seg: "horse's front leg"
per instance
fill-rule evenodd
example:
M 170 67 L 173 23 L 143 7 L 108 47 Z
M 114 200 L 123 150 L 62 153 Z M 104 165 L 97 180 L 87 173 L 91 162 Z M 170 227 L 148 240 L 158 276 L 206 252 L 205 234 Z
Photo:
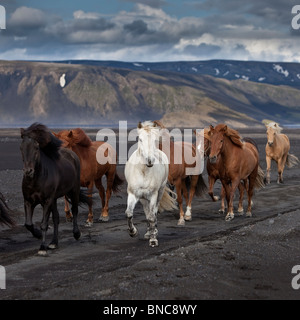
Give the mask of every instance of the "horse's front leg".
M 149 207 L 148 215 L 146 216 L 148 224 L 149 235 L 150 237 L 149 241 L 149 245 L 152 247 L 158 246 L 158 242 L 157 237 L 158 233 L 157 226 L 157 219 L 158 205 L 157 201 L 158 197 L 158 194 L 153 194 L 150 200 Z
M 209 185 L 209 191 L 208 193 L 212 199 L 213 202 L 215 202 L 219 200 L 219 197 L 218 196 L 214 196 L 213 188 L 216 181 L 216 177 L 211 175 L 208 175 Z
M 226 221 L 230 221 L 234 218 L 233 205 L 234 194 L 240 182 L 240 181 L 239 177 L 238 179 L 231 181 L 231 185 L 230 185 L 227 183 L 223 184 L 224 188 L 225 187 L 227 203 L 228 203 L 228 212 L 225 218 Z
M 268 156 L 266 156 L 267 169 L 266 176 L 266 184 L 270 184 L 271 180 L 270 178 L 271 164 L 272 158 Z
M 186 183 L 181 178 L 179 178 L 176 180 L 175 185 L 177 196 L 177 201 L 179 208 L 179 219 L 177 225 L 183 226 L 184 224 L 185 226 L 184 214 L 182 202 L 182 183 Z
M 57 204 L 56 201 L 54 201 L 52 207 L 51 212 L 52 210 L 52 217 L 54 226 L 53 237 L 51 242 L 48 247 L 48 248 L 52 250 L 58 248 L 58 233 L 59 217 L 59 213 L 57 208 Z
M 135 196 L 135 195 L 129 192 L 128 193 L 127 204 L 127 208 L 125 212 L 126 213 L 129 230 L 129 235 L 132 237 L 134 237 L 138 235 L 138 231 L 134 225 L 132 220 L 133 218 L 133 211 L 138 200 Z
M 47 254 L 46 237 L 46 233 L 48 229 L 48 226 L 49 218 L 52 206 L 52 201 L 47 201 L 43 206 L 43 218 L 41 224 L 42 238 L 42 242 L 40 248 L 38 252 L 38 255 L 42 256 L 46 256 Z
M 199 177 L 200 176 L 194 175 L 192 176 L 191 177 L 191 183 L 189 195 L 187 205 L 187 207 L 184 218 L 186 222 L 187 221 L 191 221 L 192 219 L 192 201 L 194 197 L 198 181 Z M 185 187 L 186 189 L 186 186 Z
M 283 184 L 283 173 L 286 160 L 284 158 L 280 158 L 282 159 L 278 160 L 277 167 L 278 165 L 278 176 L 277 183 L 279 184 Z
M 43 238 L 42 237 L 42 235 L 41 231 L 35 228 L 34 227 L 32 220 L 33 213 L 35 206 L 35 205 L 26 200 L 24 201 L 25 217 L 25 227 L 31 232 L 33 236 L 39 239 Z
M 241 181 L 240 184 L 238 186 L 240 196 L 239 198 L 238 215 L 240 215 L 240 216 L 244 214 L 243 203 L 244 196 L 245 186 Z

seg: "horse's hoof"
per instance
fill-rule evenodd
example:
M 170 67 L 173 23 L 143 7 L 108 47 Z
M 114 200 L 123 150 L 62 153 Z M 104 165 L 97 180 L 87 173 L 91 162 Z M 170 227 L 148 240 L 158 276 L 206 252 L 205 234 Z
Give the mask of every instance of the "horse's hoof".
M 75 232 L 74 231 L 73 235 L 75 239 L 75 240 L 79 240 L 81 236 L 81 232 L 79 231 Z
M 178 221 L 177 225 L 180 226 L 185 226 L 185 220 L 182 218 L 181 217 Z
M 38 253 L 39 256 L 46 257 L 48 256 L 48 254 L 46 250 L 39 250 Z
M 219 208 L 218 213 L 223 215 L 224 213 L 225 215 L 225 210 L 221 209 L 220 210 Z
M 185 221 L 192 221 L 192 216 L 190 215 L 185 215 L 184 218 Z
M 152 247 L 157 247 L 158 245 L 158 240 L 153 238 L 149 240 L 149 246 Z
M 244 210 L 238 210 L 237 216 L 243 216 L 244 214 Z
M 92 227 L 93 225 L 93 221 L 86 221 L 85 227 Z
M 108 222 L 109 220 L 109 216 L 102 216 L 102 214 L 98 220 L 100 222 Z
M 251 212 L 247 212 L 246 215 L 246 217 L 252 217 L 252 213 Z
M 215 202 L 220 200 L 220 197 L 218 196 L 214 196 L 213 199 L 214 203 Z
M 225 218 L 225 221 L 228 222 L 234 219 L 234 214 L 232 213 L 228 213 Z
M 48 245 L 48 249 L 53 250 L 57 249 L 58 247 L 59 246 L 55 243 L 51 243 Z
M 138 231 L 135 227 L 132 231 L 130 229 L 129 231 L 129 235 L 132 237 L 137 237 L 138 235 Z

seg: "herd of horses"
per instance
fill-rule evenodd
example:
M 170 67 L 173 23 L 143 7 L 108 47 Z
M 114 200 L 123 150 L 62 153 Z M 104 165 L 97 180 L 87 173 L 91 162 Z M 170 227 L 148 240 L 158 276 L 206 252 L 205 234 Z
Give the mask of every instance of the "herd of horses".
M 113 147 L 105 142 L 91 140 L 82 129 L 64 130 L 54 134 L 44 124 L 35 123 L 26 129 L 21 129 L 21 151 L 23 162 L 23 173 L 22 190 L 24 199 L 25 225 L 34 237 L 42 240 L 38 255 L 47 255 L 47 249 L 54 249 L 58 247 L 58 234 L 59 214 L 57 208 L 57 199 L 65 196 L 65 205 L 66 219 L 73 222 L 73 234 L 75 239 L 79 239 L 81 234 L 77 222 L 79 204 L 83 203 L 89 205 L 89 211 L 86 226 L 91 227 L 93 222 L 92 193 L 94 186 L 98 189 L 102 204 L 102 210 L 99 221 L 109 221 L 109 202 L 112 192 L 118 192 L 120 185 L 124 182 L 117 173 L 117 154 Z M 159 121 L 148 121 L 138 124 L 138 146 L 125 165 L 125 177 L 127 184 L 127 206 L 126 213 L 130 236 L 135 237 L 139 232 L 133 223 L 133 212 L 136 204 L 140 201 L 143 207 L 147 221 L 147 231 L 144 238 L 149 240 L 149 245 L 153 247 L 158 245 L 157 217 L 159 212 L 173 210 L 179 208 L 179 216 L 178 225 L 184 225 L 186 221 L 192 220 L 192 201 L 195 195 L 202 196 L 207 190 L 202 174 L 188 175 L 186 169 L 193 167 L 197 164 L 185 163 L 184 150 L 189 149 L 194 157 L 200 156 L 197 152 L 198 145 L 180 141 L 175 142 L 168 136 L 164 136 L 170 151 L 167 155 L 163 150 L 160 130 L 166 127 Z M 282 128 L 276 123 L 272 122 L 267 125 L 267 135 L 266 154 L 267 170 L 266 177 L 259 163 L 259 154 L 256 142 L 249 138 L 242 139 L 239 132 L 223 124 L 208 127 L 201 131 L 194 131 L 195 135 L 202 135 L 204 143 L 203 157 L 207 159 L 206 164 L 209 186 L 209 194 L 214 202 L 220 198 L 215 196 L 213 190 L 215 182 L 219 179 L 222 183 L 220 212 L 225 212 L 225 199 L 228 208 L 225 221 L 234 219 L 233 202 L 235 191 L 239 190 L 238 216 L 244 213 L 243 204 L 244 192 L 248 194 L 246 217 L 252 217 L 252 200 L 254 189 L 260 189 L 270 182 L 271 159 L 275 161 L 278 167 L 278 183 L 283 183 L 283 171 L 286 164 L 289 168 L 299 163 L 299 159 L 289 153 L 290 145 L 288 137 L 281 133 Z M 0 223 L 11 226 L 15 224 L 4 198 L 0 192 Z M 32 220 L 33 210 L 39 203 L 43 209 L 43 215 L 40 230 L 34 227 Z M 101 146 L 105 148 L 106 156 L 113 161 L 109 161 L 105 164 L 100 164 L 96 157 L 97 149 Z M 50 244 L 46 246 L 46 236 L 51 212 L 54 226 L 53 238 Z M 175 150 L 180 147 L 182 151 L 179 155 L 182 161 L 174 161 Z M 102 183 L 102 176 L 106 176 L 106 190 Z M 186 202 L 186 211 L 183 210 L 183 196 Z M 70 212 L 69 202 L 72 206 Z

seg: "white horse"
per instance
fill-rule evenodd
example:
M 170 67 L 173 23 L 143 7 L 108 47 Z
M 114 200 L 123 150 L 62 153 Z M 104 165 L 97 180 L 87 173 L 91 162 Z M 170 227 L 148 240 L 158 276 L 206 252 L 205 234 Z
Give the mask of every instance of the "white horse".
M 125 175 L 128 185 L 127 189 L 128 195 L 126 212 L 130 236 L 134 237 L 138 235 L 138 231 L 133 223 L 133 211 L 138 201 L 142 202 L 147 221 L 147 231 L 144 237 L 149 240 L 150 247 L 158 246 L 157 233 L 158 235 L 157 224 L 157 213 L 165 210 L 169 211 L 177 208 L 176 205 L 176 199 L 170 195 L 171 191 L 166 185 L 168 177 L 169 168 L 167 155 L 159 150 L 157 144 L 159 137 L 159 129 L 153 122 L 147 121 L 138 124 L 138 148 L 130 157 L 125 166 Z

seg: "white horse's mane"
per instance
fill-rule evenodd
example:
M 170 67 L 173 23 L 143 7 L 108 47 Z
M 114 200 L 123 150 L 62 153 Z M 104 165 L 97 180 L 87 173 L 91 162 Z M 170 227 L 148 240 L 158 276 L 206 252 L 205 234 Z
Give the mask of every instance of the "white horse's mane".
M 158 127 L 151 121 L 145 121 L 141 123 L 141 127 L 138 127 L 139 130 L 143 129 L 147 131 L 150 131 L 151 129 L 151 132 L 158 136 L 159 134 L 159 127 Z
M 282 133 L 280 132 L 284 129 L 277 123 L 275 122 L 271 122 L 266 125 L 267 128 L 271 128 L 277 132 L 278 133 Z

